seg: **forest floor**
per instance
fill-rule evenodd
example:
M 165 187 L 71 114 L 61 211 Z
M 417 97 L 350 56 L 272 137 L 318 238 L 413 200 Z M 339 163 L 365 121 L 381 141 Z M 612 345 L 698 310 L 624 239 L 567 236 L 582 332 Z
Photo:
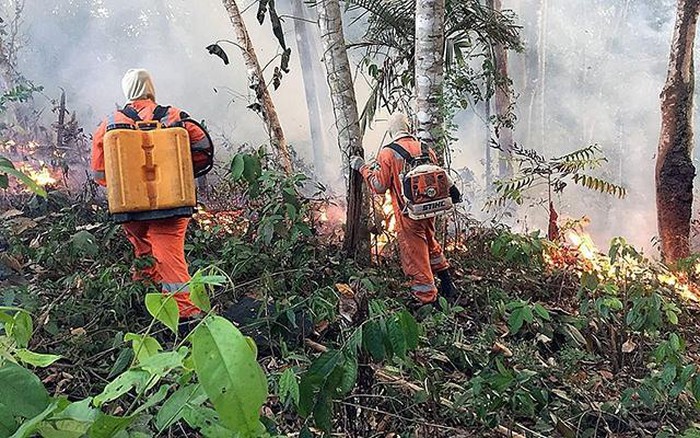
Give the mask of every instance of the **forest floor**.
M 537 234 L 525 235 L 460 220 L 457 233 L 444 241 L 453 268 L 460 297 L 414 310 L 391 243 L 372 267 L 360 267 L 340 255 L 338 234 L 316 214 L 323 206 L 263 189 L 257 200 L 230 212 L 204 213 L 191 223 L 186 248 L 192 270 L 226 274 L 227 282 L 210 290 L 215 311 L 237 322 L 242 331 L 257 340 L 260 363 L 267 373 L 270 395 L 263 411 L 270 433 L 285 436 L 318 436 L 325 427 L 334 436 L 373 437 L 488 437 L 492 436 L 585 437 L 698 436 L 700 379 L 697 319 L 700 308 L 695 301 L 696 260 L 687 260 L 670 270 L 642 255 L 621 240 L 613 241 L 608 255 L 549 241 Z M 142 301 L 148 287 L 130 281 L 133 256 L 119 226 L 109 222 L 106 210 L 86 199 L 75 200 L 54 191 L 47 200 L 33 197 L 21 210 L 9 209 L 0 217 L 0 306 L 20 306 L 34 317 L 31 351 L 61 355 L 61 360 L 35 371 L 50 393 L 77 400 L 96 395 L 128 366 L 129 345 L 123 338 L 128 332 L 143 333 L 152 321 Z M 131 427 L 132 436 L 153 436 L 152 414 Z M 198 436 L 184 420 L 168 428 L 161 436 Z M 309 376 L 321 366 L 328 365 L 322 386 L 308 387 Z M 159 327 L 155 336 L 165 345 L 172 342 L 172 334 Z M 343 382 L 331 386 L 335 367 L 342 370 Z M 115 416 L 125 408 L 115 402 L 106 407 Z M 409 334 L 413 318 L 417 321 L 416 343 Z M 339 352 L 340 360 L 329 365 L 329 352 Z M 398 320 L 407 333 L 394 332 Z

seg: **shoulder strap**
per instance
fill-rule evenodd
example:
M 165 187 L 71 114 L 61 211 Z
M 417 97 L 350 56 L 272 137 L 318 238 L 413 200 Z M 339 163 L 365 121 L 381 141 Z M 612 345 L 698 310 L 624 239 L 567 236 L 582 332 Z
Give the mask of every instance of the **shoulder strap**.
M 170 106 L 163 106 L 157 105 L 153 112 L 152 120 L 159 121 L 163 121 L 164 118 L 167 118 L 169 112 Z
M 139 115 L 138 111 L 130 105 L 126 105 L 123 109 L 119 110 L 120 112 L 131 119 L 135 122 L 143 121 Z
M 398 143 L 394 142 L 384 147 L 391 149 L 395 152 L 399 154 L 406 162 L 410 164 L 414 161 L 414 157 L 404 148 L 400 145 Z

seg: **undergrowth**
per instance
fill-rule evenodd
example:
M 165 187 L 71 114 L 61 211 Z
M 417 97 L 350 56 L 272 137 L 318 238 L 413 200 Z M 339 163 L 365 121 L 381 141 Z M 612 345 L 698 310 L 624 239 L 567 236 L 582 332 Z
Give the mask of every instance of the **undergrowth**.
M 0 385 L 0 436 L 196 436 L 258 435 L 256 427 L 240 429 L 227 412 L 258 416 L 255 404 L 222 405 L 210 390 L 202 367 L 225 365 L 200 359 L 222 329 L 228 338 L 243 339 L 227 320 L 256 342 L 253 350 L 240 350 L 245 357 L 256 357 L 266 376 L 261 421 L 269 436 L 316 436 L 333 432 L 348 436 L 495 436 L 511 432 L 534 436 L 592 437 L 613 436 L 692 436 L 700 398 L 700 378 L 694 320 L 698 307 L 680 297 L 678 291 L 692 295 L 693 262 L 674 273 L 643 256 L 621 239 L 613 240 L 609 254 L 588 253 L 534 234 L 522 235 L 503 227 L 488 228 L 464 220 L 464 232 L 445 241 L 461 296 L 409 311 L 410 298 L 394 255 L 370 267 L 360 267 L 341 256 L 337 239 L 318 213 L 331 205 L 302 174 L 288 178 L 266 168 L 264 156 L 256 153 L 235 157 L 226 186 L 234 201 L 226 211 L 200 211 L 190 226 L 186 250 L 194 276 L 192 287 L 201 303 L 211 302 L 211 313 L 187 340 L 176 335 L 177 318 L 163 311 L 171 305 L 153 289 L 130 281 L 131 248 L 98 201 L 72 204 L 51 194 L 21 211 L 6 211 L 1 224 L 2 263 L 0 369 L 34 389 L 39 404 L 20 411 L 6 385 Z M 240 393 L 260 398 L 261 389 L 253 387 Z

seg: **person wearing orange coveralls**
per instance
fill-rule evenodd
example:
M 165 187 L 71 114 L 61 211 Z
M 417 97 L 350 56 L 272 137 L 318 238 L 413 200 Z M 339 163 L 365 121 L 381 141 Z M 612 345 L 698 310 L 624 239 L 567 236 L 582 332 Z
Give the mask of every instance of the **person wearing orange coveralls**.
M 157 218 L 157 214 L 146 220 L 130 220 L 122 224 L 126 235 L 133 246 L 137 258 L 152 257 L 155 263 L 151 266 L 137 270 L 134 275 L 134 280 L 144 280 L 159 284 L 164 294 L 173 294 L 178 307 L 181 319 L 189 319 L 199 314 L 200 310 L 191 302 L 187 285 L 190 277 L 184 251 L 185 233 L 191 217 L 191 209 L 177 217 Z M 157 107 L 153 82 L 149 73 L 142 69 L 130 69 L 122 79 L 122 89 L 128 102 L 124 109 L 113 113 L 99 125 L 93 136 L 92 160 L 91 164 L 94 179 L 98 184 L 106 186 L 104 153 L 103 146 L 104 137 L 108 129 L 122 125 L 135 125 L 133 115 L 144 121 L 154 120 L 154 110 L 161 113 L 155 116 L 165 125 L 171 125 L 189 117 L 186 113 L 174 107 Z M 183 125 L 188 132 L 192 149 L 196 152 L 198 143 L 206 141 L 206 134 L 197 126 L 188 123 Z M 193 160 L 197 161 L 197 156 L 193 153 Z
M 403 214 L 403 204 L 400 175 L 403 171 L 405 160 L 394 150 L 386 146 L 381 149 L 376 161 L 366 164 L 360 156 L 351 157 L 350 166 L 361 173 L 371 190 L 376 194 L 384 194 L 388 189 L 391 195 L 393 210 L 397 225 L 397 236 L 402 267 L 405 274 L 411 278 L 411 289 L 415 297 L 422 303 L 427 304 L 436 301 L 439 293 L 434 280 L 434 273 L 440 280 L 440 294 L 450 299 L 456 292 L 450 275 L 448 262 L 435 235 L 435 218 L 414 220 Z M 394 113 L 389 120 L 389 131 L 394 143 L 398 144 L 414 157 L 421 156 L 421 142 L 410 134 L 408 119 L 403 113 Z M 459 202 L 460 195 L 453 184 L 450 191 L 454 202 Z M 433 150 L 429 148 L 429 154 L 433 163 L 437 163 L 437 158 Z

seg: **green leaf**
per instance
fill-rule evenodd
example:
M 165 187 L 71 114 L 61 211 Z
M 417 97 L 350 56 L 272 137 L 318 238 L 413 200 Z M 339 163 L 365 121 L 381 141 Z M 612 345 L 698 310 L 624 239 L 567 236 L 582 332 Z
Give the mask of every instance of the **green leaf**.
M 517 334 L 522 327 L 524 322 L 524 316 L 522 308 L 517 309 L 512 311 L 509 317 L 508 321 L 509 331 L 511 335 Z
M 107 377 L 107 380 L 110 380 L 114 377 L 124 372 L 129 366 L 134 357 L 134 350 L 130 348 L 122 348 L 118 356 Z
M 45 408 L 44 410 L 34 417 L 27 420 L 23 422 L 17 431 L 10 438 L 26 438 L 34 434 L 38 428 L 41 422 L 45 419 L 57 408 L 58 402 L 54 401 Z
M 313 413 L 316 426 L 325 431 L 326 432 L 330 432 L 332 425 L 332 400 L 329 394 L 325 392 L 321 392 L 315 405 Z
M 279 394 L 280 400 L 284 403 L 291 399 L 294 404 L 298 406 L 300 394 L 299 385 L 297 381 L 296 376 L 292 368 L 287 368 L 281 375 L 279 379 Z
M 670 310 L 666 310 L 666 316 L 670 324 L 677 325 L 679 321 L 678 318 L 677 313 L 672 310 L 668 309 Z
M 132 341 L 132 346 L 133 354 L 137 356 L 137 364 L 148 358 L 157 354 L 162 351 L 162 347 L 154 337 L 132 333 L 128 333 L 124 335 L 124 342 Z
M 190 298 L 195 305 L 204 312 L 209 312 L 211 309 L 211 305 L 209 297 L 206 290 L 206 284 L 212 284 L 207 282 L 205 277 L 203 276 L 201 271 L 197 271 L 192 277 L 189 283 L 190 294 Z M 215 284 L 221 284 L 220 282 Z M 225 281 L 225 277 L 223 277 Z
M 363 332 L 363 345 L 375 361 L 379 362 L 384 360 L 386 352 L 383 342 L 383 335 L 380 324 L 375 320 L 368 320 L 363 325 L 362 334 Z
M 177 305 L 172 295 L 165 295 L 157 293 L 148 293 L 145 300 L 147 309 L 150 315 L 171 329 L 174 333 L 178 333 L 179 311 Z
M 245 163 L 245 167 L 243 172 L 243 176 L 250 185 L 254 184 L 260 177 L 262 173 L 261 165 L 260 161 L 257 157 L 250 155 L 244 155 L 243 159 Z
M 551 320 L 551 318 L 548 311 L 545 307 L 538 303 L 537 303 L 535 304 L 534 305 L 534 311 L 540 318 L 544 320 L 549 321 Z
M 165 402 L 159 410 L 156 416 L 155 424 L 159 431 L 164 430 L 181 419 L 185 414 L 187 407 L 199 406 L 207 400 L 206 394 L 200 384 L 192 384 L 183 387 L 174 392 Z
M 14 168 L 14 166 L 11 161 L 3 157 L 0 157 L 0 173 L 10 175 L 18 179 L 23 184 L 32 191 L 38 195 L 44 197 L 48 196 L 44 188 L 40 186 L 33 180 L 28 176 L 22 172 Z M 7 181 L 5 181 L 5 188 L 7 185 Z
M 399 315 L 403 328 L 406 340 L 407 348 L 409 350 L 415 350 L 418 346 L 420 329 L 417 322 L 413 316 L 407 310 L 402 310 Z
M 399 358 L 405 358 L 406 354 L 407 346 L 403 328 L 398 315 L 390 317 L 387 323 L 387 334 L 391 344 L 392 350 Z
M 346 395 L 350 393 L 354 387 L 356 383 L 358 375 L 358 361 L 356 357 L 352 356 L 346 356 L 342 367 L 343 371 L 342 378 L 339 388 L 340 395 Z
M 177 351 L 164 352 L 156 354 L 145 359 L 139 364 L 139 368 L 148 372 L 151 377 L 156 376 L 162 378 L 174 369 L 179 368 L 183 366 L 183 360 L 187 353 L 187 348 L 183 347 Z
M 88 438 L 113 438 L 121 431 L 125 430 L 138 417 L 136 416 L 118 417 L 105 414 L 99 411 L 97 417 L 88 431 Z
M 36 353 L 26 349 L 20 349 L 15 352 L 15 357 L 23 363 L 38 367 L 47 367 L 61 358 L 61 356 L 49 354 L 44 354 Z
M 235 182 L 239 180 L 243 174 L 245 166 L 245 163 L 242 154 L 238 154 L 234 156 L 234 157 L 231 163 L 231 179 Z
M 72 403 L 59 413 L 52 416 L 42 423 L 39 427 L 39 433 L 44 438 L 79 438 L 83 437 L 94 422 L 99 412 L 90 406 L 91 398 L 89 398 L 78 402 Z
M 99 407 L 106 403 L 114 400 L 129 392 L 132 388 L 136 388 L 137 391 L 142 390 L 146 385 L 151 377 L 149 373 L 143 370 L 135 369 L 127 371 L 119 376 L 107 385 L 101 394 L 95 397 L 93 402 L 95 406 Z
M 7 333 L 13 338 L 19 347 L 23 348 L 27 348 L 33 332 L 33 325 L 31 317 L 29 313 L 23 310 L 16 313 L 13 317 L 13 321 L 8 328 L 6 324 Z
M 0 402 L 0 438 L 6 438 L 12 435 L 18 426 L 13 415 L 9 411 L 9 409 Z
M 265 376 L 245 338 L 233 324 L 224 318 L 216 316 L 208 316 L 193 333 L 191 338 L 195 370 L 199 380 L 222 421 L 228 428 L 245 436 L 255 436 L 264 428 L 259 420 L 260 409 L 267 397 L 267 382 Z
M 5 362 L 0 369 L 0 403 L 6 403 L 4 410 L 14 417 L 21 417 L 27 419 L 35 417 L 39 415 L 49 406 L 50 402 L 49 394 L 37 376 L 28 370 L 12 362 Z
M 239 438 L 239 435 L 231 430 L 224 427 L 221 423 L 219 416 L 215 410 L 201 406 L 186 406 L 183 417 L 186 423 L 191 427 L 200 431 L 205 438 Z

